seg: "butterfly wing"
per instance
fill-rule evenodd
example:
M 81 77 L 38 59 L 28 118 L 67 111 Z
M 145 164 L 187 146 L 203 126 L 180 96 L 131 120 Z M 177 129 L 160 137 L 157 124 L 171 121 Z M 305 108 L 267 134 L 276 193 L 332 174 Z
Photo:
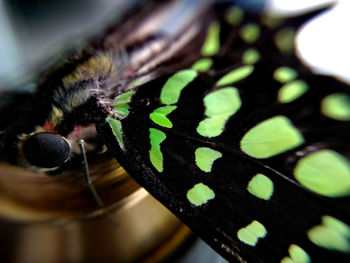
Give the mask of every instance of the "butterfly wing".
M 191 54 L 179 71 L 164 74 L 117 97 L 115 101 L 115 109 L 117 113 L 124 110 L 122 118 L 108 118 L 96 128 L 108 148 L 136 181 L 173 212 L 195 232 L 228 260 L 240 262 L 322 262 L 330 262 L 335 259 L 339 262 L 348 262 L 350 257 L 350 212 L 348 208 L 350 191 L 349 145 L 350 133 L 349 101 L 350 91 L 349 86 L 333 78 L 312 73 L 307 67 L 303 66 L 295 55 L 293 44 L 295 30 L 316 12 L 285 20 L 271 19 L 250 13 L 239 7 L 218 5 L 210 9 L 216 13 L 197 39 L 202 39 L 200 48 L 194 44 L 183 49 L 183 54 Z M 158 67 L 171 68 L 171 61 Z

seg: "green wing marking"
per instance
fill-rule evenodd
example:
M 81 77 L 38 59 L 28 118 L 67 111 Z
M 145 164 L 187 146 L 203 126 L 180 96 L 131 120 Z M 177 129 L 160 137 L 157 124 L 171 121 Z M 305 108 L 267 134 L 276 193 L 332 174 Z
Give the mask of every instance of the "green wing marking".
M 314 227 L 308 231 L 308 236 L 311 241 L 318 246 L 331 250 L 350 253 L 350 227 L 346 224 L 337 219 L 330 216 L 322 216 L 322 224 Z
M 255 220 L 245 227 L 240 229 L 237 233 L 237 235 L 240 241 L 246 244 L 251 246 L 255 246 L 260 238 L 264 238 L 266 236 L 267 232 L 264 226 L 259 222 Z
M 228 73 L 218 80 L 217 85 L 219 86 L 223 86 L 230 85 L 247 77 L 251 74 L 253 73 L 254 68 L 255 67 L 251 65 L 247 65 L 233 70 Z
M 209 148 L 205 147 L 200 147 L 196 149 L 195 154 L 195 158 L 197 166 L 203 171 L 206 172 L 211 172 L 214 161 L 222 157 L 222 154 L 219 152 Z
M 154 122 L 161 126 L 168 128 L 172 128 L 173 124 L 172 123 L 166 116 L 176 109 L 176 106 L 163 106 L 165 107 L 160 107 L 154 110 L 150 115 L 150 119 Z
M 282 103 L 288 103 L 293 101 L 302 96 L 308 89 L 308 84 L 301 80 L 296 80 L 287 83 L 281 87 L 281 88 L 278 92 L 278 101 Z
M 274 185 L 272 181 L 266 176 L 262 174 L 256 174 L 249 182 L 247 189 L 251 194 L 257 197 L 265 200 L 269 200 L 271 197 L 273 193 Z
M 274 72 L 273 78 L 282 83 L 285 83 L 294 80 L 298 75 L 298 73 L 294 70 L 292 68 L 286 67 L 278 67 Z
M 203 58 L 197 61 L 192 65 L 192 69 L 194 70 L 203 72 L 206 71 L 212 66 L 213 62 L 210 58 Z
M 160 144 L 166 139 L 166 134 L 161 131 L 157 129 L 152 128 L 151 127 L 149 131 L 150 133 L 150 138 L 151 148 L 149 152 L 150 159 L 152 164 L 159 172 L 163 172 L 163 155 L 160 148 Z
M 238 111 L 241 106 L 241 101 L 238 90 L 232 87 L 228 87 L 213 92 L 208 94 L 204 99 L 204 104 L 206 108 L 205 114 L 207 118 L 200 122 L 197 128 L 197 132 L 201 135 L 207 137 L 214 137 L 219 135 L 223 132 L 226 121 L 234 114 Z
M 286 257 L 281 260 L 281 263 L 310 263 L 311 261 L 310 256 L 300 247 L 297 245 L 293 244 L 291 245 L 290 245 L 289 249 L 288 249 L 290 257 Z
M 321 150 L 310 154 L 309 154 L 299 160 L 294 171 L 295 177 L 303 186 L 321 195 L 332 197 L 338 197 L 350 195 L 350 162 L 344 157 L 335 151 L 329 150 Z
M 110 126 L 116 139 L 117 139 L 119 145 L 121 149 L 124 149 L 123 134 L 121 121 L 113 119 L 114 118 L 107 117 L 106 120 Z
M 214 22 L 209 26 L 208 30 L 207 37 L 202 47 L 201 51 L 202 55 L 206 56 L 210 56 L 214 55 L 219 51 L 220 47 L 220 36 L 219 38 L 220 30 L 220 25 L 218 22 Z
M 116 98 L 113 103 L 113 111 L 118 115 L 118 119 L 122 119 L 126 117 L 129 113 L 129 104 L 133 95 L 135 94 L 135 91 L 131 90 L 133 91 L 128 91 L 124 93 L 123 93 L 117 97 Z
M 277 155 L 286 151 L 296 148 L 304 143 L 304 139 L 300 131 L 294 127 L 294 126 L 288 118 L 284 116 L 276 116 L 260 123 L 248 131 L 244 136 L 241 141 L 241 148 L 246 154 L 255 158 L 266 158 Z
M 240 31 L 240 35 L 242 39 L 246 42 L 251 44 L 252 43 L 256 41 L 259 37 L 261 32 L 260 33 L 260 29 L 258 25 L 251 23 L 243 26 Z
M 349 95 L 342 93 L 337 93 L 329 95 L 322 100 L 321 105 L 321 112 L 326 116 L 333 119 L 341 121 L 350 121 L 350 95 Z
M 187 192 L 187 198 L 189 201 L 191 203 L 196 206 L 200 206 L 206 203 L 210 200 L 214 198 L 215 198 L 215 194 L 208 186 L 201 183 L 200 183 L 198 184 L 197 184 Z
M 181 71 L 176 73 L 168 79 L 164 86 L 163 87 L 160 95 L 160 99 L 163 104 L 176 104 L 180 96 L 182 90 L 191 82 L 192 82 L 197 75 L 197 72 L 193 70 L 183 70 Z
M 245 64 L 254 64 L 259 61 L 260 57 L 260 55 L 258 51 L 256 49 L 252 48 L 247 50 L 243 53 L 242 60 L 242 62 Z

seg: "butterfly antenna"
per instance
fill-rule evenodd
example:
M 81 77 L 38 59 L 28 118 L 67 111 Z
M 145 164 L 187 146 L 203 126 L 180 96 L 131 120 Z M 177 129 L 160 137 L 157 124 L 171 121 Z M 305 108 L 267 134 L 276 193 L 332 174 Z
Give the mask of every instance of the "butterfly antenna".
M 104 203 L 103 202 L 92 183 L 89 170 L 88 165 L 84 144 L 84 140 L 83 139 L 79 139 L 78 142 L 81 152 L 83 158 L 82 163 L 83 170 L 85 183 L 86 183 L 96 202 L 100 208 L 104 209 L 105 207 Z M 114 226 L 117 227 L 118 225 L 116 221 L 114 219 L 110 214 L 107 214 L 108 217 L 111 221 Z

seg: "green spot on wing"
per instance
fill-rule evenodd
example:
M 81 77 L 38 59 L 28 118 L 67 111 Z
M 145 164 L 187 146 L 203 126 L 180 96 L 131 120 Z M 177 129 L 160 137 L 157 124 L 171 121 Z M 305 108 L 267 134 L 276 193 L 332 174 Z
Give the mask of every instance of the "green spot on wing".
M 294 244 L 290 245 L 288 252 L 289 250 L 290 257 L 286 257 L 281 260 L 281 263 L 310 263 L 311 261 L 310 256 L 300 247 Z
M 209 27 L 208 29 L 206 38 L 201 50 L 201 54 L 204 56 L 210 56 L 214 55 L 219 51 L 220 47 L 220 24 L 217 22 L 213 22 Z
M 238 90 L 232 87 L 228 87 L 226 88 L 220 89 L 210 93 L 204 98 L 204 104 L 206 109 L 204 114 L 209 117 L 200 122 L 197 128 L 197 132 L 201 135 L 207 137 L 214 137 L 219 135 L 223 132 L 224 126 L 229 117 L 230 117 L 238 111 L 241 106 L 241 101 Z
M 131 90 L 126 92 L 125 92 L 116 97 L 115 101 L 114 99 L 114 104 L 125 104 L 130 102 L 132 97 L 135 93 L 136 91 Z
M 304 141 L 303 137 L 300 132 L 296 129 L 288 118 L 284 116 L 276 116 L 262 122 L 258 124 L 252 128 L 245 134 L 241 140 L 240 145 L 242 151 L 248 155 L 252 157 L 260 159 L 267 158 L 277 155 L 284 152 L 295 148 L 301 145 Z
M 224 115 L 218 115 L 220 116 L 216 116 L 208 118 L 207 118 L 201 121 L 198 126 L 197 129 L 198 134 L 199 134 L 205 137 L 215 137 L 220 135 L 223 131 L 226 122 L 229 117 L 230 116 Z
M 173 124 L 172 123 L 166 116 L 176 109 L 178 107 L 174 106 L 163 106 L 165 107 L 160 107 L 154 110 L 150 115 L 150 119 L 157 124 L 164 127 L 168 128 L 172 128 Z
M 113 112 L 117 115 L 119 119 L 123 119 L 124 118 L 128 115 L 129 111 L 129 104 L 133 95 L 135 94 L 135 91 L 131 90 L 121 94 L 114 99 L 113 104 Z
M 285 83 L 294 80 L 298 75 L 298 73 L 293 69 L 289 67 L 280 67 L 276 69 L 273 74 L 274 79 L 282 83 Z
M 254 70 L 254 66 L 250 65 L 247 65 L 240 67 L 233 70 L 229 72 L 219 79 L 216 84 L 218 86 L 223 86 L 228 85 L 241 80 L 249 76 Z
M 162 153 L 160 149 L 160 145 L 166 138 L 166 137 L 165 133 L 157 129 L 151 128 L 149 129 L 150 133 L 150 138 L 151 148 L 149 152 L 150 156 L 150 160 L 152 164 L 159 172 L 163 172 L 163 157 Z
M 257 197 L 265 200 L 269 200 L 271 197 L 273 193 L 274 189 L 274 185 L 272 181 L 266 176 L 262 174 L 256 174 L 250 181 L 248 184 L 247 190 L 253 195 Z
M 324 225 L 339 233 L 340 233 L 344 236 L 346 236 L 350 238 L 350 226 L 335 218 L 330 216 L 323 216 L 322 219 Z
M 280 16 L 274 16 L 270 14 L 267 14 L 263 16 L 262 21 L 265 25 L 271 28 L 276 28 L 276 27 L 281 25 L 285 20 L 285 18 Z
M 249 24 L 244 25 L 239 32 L 241 37 L 245 42 L 250 44 L 256 41 L 259 37 L 261 32 L 259 26 L 253 23 L 249 23 Z
M 197 184 L 187 192 L 187 198 L 192 204 L 196 206 L 200 206 L 206 203 L 215 197 L 215 193 L 209 187 L 202 183 L 199 183 Z
M 180 96 L 181 91 L 191 82 L 196 78 L 197 74 L 198 73 L 194 70 L 186 69 L 188 70 L 183 70 L 176 73 L 169 78 L 164 85 L 161 91 L 160 98 L 160 99 L 163 104 L 173 104 L 177 103 Z
M 284 28 L 277 32 L 274 39 L 276 45 L 281 52 L 286 53 L 290 53 L 294 51 L 294 44 L 295 32 L 293 28 L 286 27 L 288 28 Z
M 257 243 L 259 238 L 263 238 L 266 236 L 267 232 L 264 226 L 259 222 L 255 220 L 245 227 L 240 229 L 237 233 L 237 236 L 240 241 L 246 244 L 251 246 L 255 246 Z
M 249 49 L 243 53 L 242 60 L 243 63 L 246 64 L 254 64 L 260 59 L 260 55 L 258 51 L 257 50 L 252 48 L 253 49 Z
M 197 148 L 195 152 L 195 158 L 196 164 L 202 171 L 207 172 L 211 172 L 213 163 L 218 159 L 222 157 L 222 154 L 219 152 L 215 150 L 205 147 L 199 147 L 201 148 Z
M 212 59 L 208 58 L 203 58 L 197 61 L 193 64 L 192 69 L 195 70 L 202 72 L 206 71 L 211 67 L 213 63 Z
M 295 100 L 301 96 L 308 90 L 308 86 L 307 83 L 301 80 L 296 80 L 288 83 L 282 86 L 278 92 L 278 101 L 282 103 L 287 103 L 291 102 Z
M 227 12 L 225 18 L 227 22 L 228 23 L 234 26 L 235 26 L 241 23 L 242 20 L 244 15 L 244 11 L 241 8 L 237 7 L 231 7 Z
M 307 233 L 309 239 L 315 244 L 320 247 L 341 252 L 350 253 L 350 227 L 344 223 L 337 219 L 330 216 L 322 216 L 322 224 L 314 227 L 310 229 Z
M 346 94 L 342 93 L 335 93 L 330 95 L 329 95 L 322 100 L 321 105 L 321 112 L 326 116 L 333 119 L 341 121 L 349 121 L 350 119 L 350 96 Z
M 121 121 L 120 120 L 116 120 L 112 118 L 108 117 L 107 116 L 106 120 L 111 128 L 113 133 L 116 138 L 121 149 L 124 150 L 123 134 Z
M 241 105 L 241 101 L 239 95 L 238 89 L 231 87 L 226 87 L 228 88 L 223 88 L 212 92 L 205 96 L 204 101 L 205 108 L 205 113 L 208 117 L 212 117 L 220 115 L 231 115 L 235 113 L 239 109 Z
M 341 197 L 350 195 L 350 162 L 345 157 L 334 151 L 330 150 L 320 150 L 309 154 L 300 160 L 299 160 L 294 171 L 294 175 L 298 182 L 310 190 L 324 196 L 331 197 Z

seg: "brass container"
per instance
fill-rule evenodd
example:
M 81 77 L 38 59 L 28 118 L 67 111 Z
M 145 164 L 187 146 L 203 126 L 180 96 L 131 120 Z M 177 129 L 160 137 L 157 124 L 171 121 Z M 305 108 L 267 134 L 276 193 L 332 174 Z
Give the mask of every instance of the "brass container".
M 113 158 L 106 154 L 102 156 L 93 156 L 89 161 L 90 174 L 95 188 L 105 204 L 105 208 L 101 209 L 93 198 L 84 181 L 81 168 L 79 164 L 54 177 L 29 171 L 6 163 L 0 163 L 0 244 L 1 262 L 26 263 L 40 263 L 121 262 L 159 262 L 163 260 L 170 254 L 190 235 L 190 231 L 172 214 L 135 182 Z

